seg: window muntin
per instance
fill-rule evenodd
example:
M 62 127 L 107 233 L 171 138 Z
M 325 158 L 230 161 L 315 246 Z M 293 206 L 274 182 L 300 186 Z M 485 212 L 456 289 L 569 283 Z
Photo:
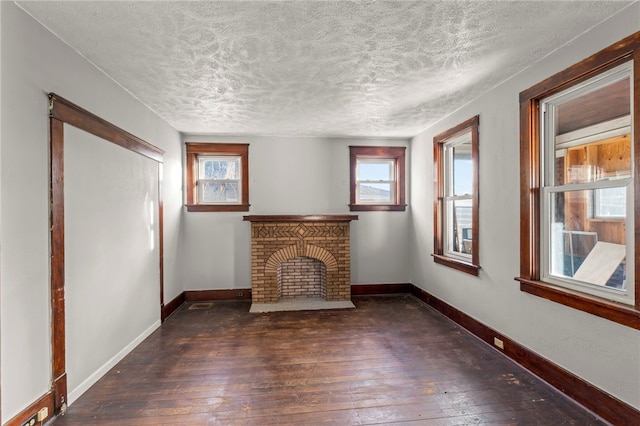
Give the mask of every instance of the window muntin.
M 249 211 L 248 162 L 248 144 L 204 143 L 194 143 L 186 143 L 186 206 L 188 211 Z
M 634 304 L 634 290 L 626 283 L 633 278 L 633 271 L 626 268 L 626 259 L 633 259 L 633 238 L 625 235 L 633 229 L 633 187 L 631 165 L 632 151 L 631 130 L 625 117 L 609 117 L 613 113 L 630 114 L 631 108 L 631 63 L 628 62 L 541 101 L 540 116 L 543 157 L 541 164 L 542 187 L 541 196 L 541 279 L 555 285 L 628 304 Z M 594 244 L 574 244 L 576 235 L 592 235 Z
M 616 218 L 621 219 L 626 217 L 626 188 L 620 187 L 614 187 L 612 188 L 605 188 L 594 190 L 593 201 L 593 207 L 591 211 L 592 216 L 591 217 L 595 219 L 611 219 Z
M 404 211 L 406 207 L 405 200 L 405 147 L 350 146 L 350 211 Z
M 479 136 L 479 116 L 476 116 L 434 137 L 434 161 L 436 201 L 434 207 L 434 261 L 470 274 L 479 275 L 479 265 L 478 192 Z

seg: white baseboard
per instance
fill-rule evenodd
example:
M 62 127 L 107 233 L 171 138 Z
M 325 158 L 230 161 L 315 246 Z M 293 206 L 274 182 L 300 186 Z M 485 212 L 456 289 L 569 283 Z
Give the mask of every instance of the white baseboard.
M 74 389 L 69 392 L 68 391 L 67 404 L 70 405 L 76 400 L 112 368 L 153 332 L 160 327 L 162 321 L 158 320 L 152 324 L 152 325 L 125 347 Z

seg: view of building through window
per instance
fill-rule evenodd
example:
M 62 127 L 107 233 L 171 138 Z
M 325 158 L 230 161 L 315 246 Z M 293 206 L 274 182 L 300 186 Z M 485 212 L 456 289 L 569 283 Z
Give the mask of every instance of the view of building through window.
M 596 294 L 606 295 L 627 303 L 633 302 L 626 296 L 628 270 L 626 263 L 631 249 L 627 243 L 627 232 L 633 229 L 633 207 L 632 154 L 630 117 L 631 105 L 631 63 L 626 63 L 581 84 L 542 100 L 541 105 L 541 118 L 545 160 L 542 165 L 543 187 L 541 203 L 543 278 L 550 282 Z

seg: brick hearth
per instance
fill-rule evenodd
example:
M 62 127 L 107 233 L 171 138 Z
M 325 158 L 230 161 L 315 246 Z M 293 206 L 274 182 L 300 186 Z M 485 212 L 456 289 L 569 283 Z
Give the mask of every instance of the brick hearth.
M 350 220 L 357 220 L 357 215 L 269 216 L 244 216 L 244 220 L 251 222 L 252 295 L 252 303 L 277 303 L 279 299 L 277 270 L 282 263 L 295 259 L 301 260 L 296 262 L 288 262 L 286 268 L 290 271 L 291 265 L 300 265 L 300 273 L 309 273 L 310 269 L 304 258 L 316 259 L 324 264 L 325 274 L 326 301 L 350 301 L 351 296 L 350 285 Z M 314 279 L 300 280 L 302 284 Z M 300 292 L 297 297 L 304 296 Z

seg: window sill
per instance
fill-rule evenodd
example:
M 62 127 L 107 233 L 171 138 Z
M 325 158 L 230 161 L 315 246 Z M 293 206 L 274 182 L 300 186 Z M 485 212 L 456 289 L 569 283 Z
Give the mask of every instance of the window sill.
M 249 211 L 250 204 L 227 205 L 223 205 L 191 204 L 186 204 L 185 206 L 188 212 L 245 212 Z
M 435 263 L 450 267 L 457 270 L 471 275 L 478 276 L 479 274 L 480 266 L 471 263 L 465 262 L 438 254 L 432 254 L 434 259 Z
M 521 291 L 585 312 L 595 315 L 634 329 L 640 329 L 640 312 L 632 307 L 614 302 L 565 289 L 561 289 L 549 284 L 539 281 L 516 277 L 515 279 L 520 282 L 520 287 Z
M 406 204 L 402 205 L 398 205 L 392 204 L 394 205 L 374 204 L 349 204 L 350 211 L 405 211 L 406 207 Z

